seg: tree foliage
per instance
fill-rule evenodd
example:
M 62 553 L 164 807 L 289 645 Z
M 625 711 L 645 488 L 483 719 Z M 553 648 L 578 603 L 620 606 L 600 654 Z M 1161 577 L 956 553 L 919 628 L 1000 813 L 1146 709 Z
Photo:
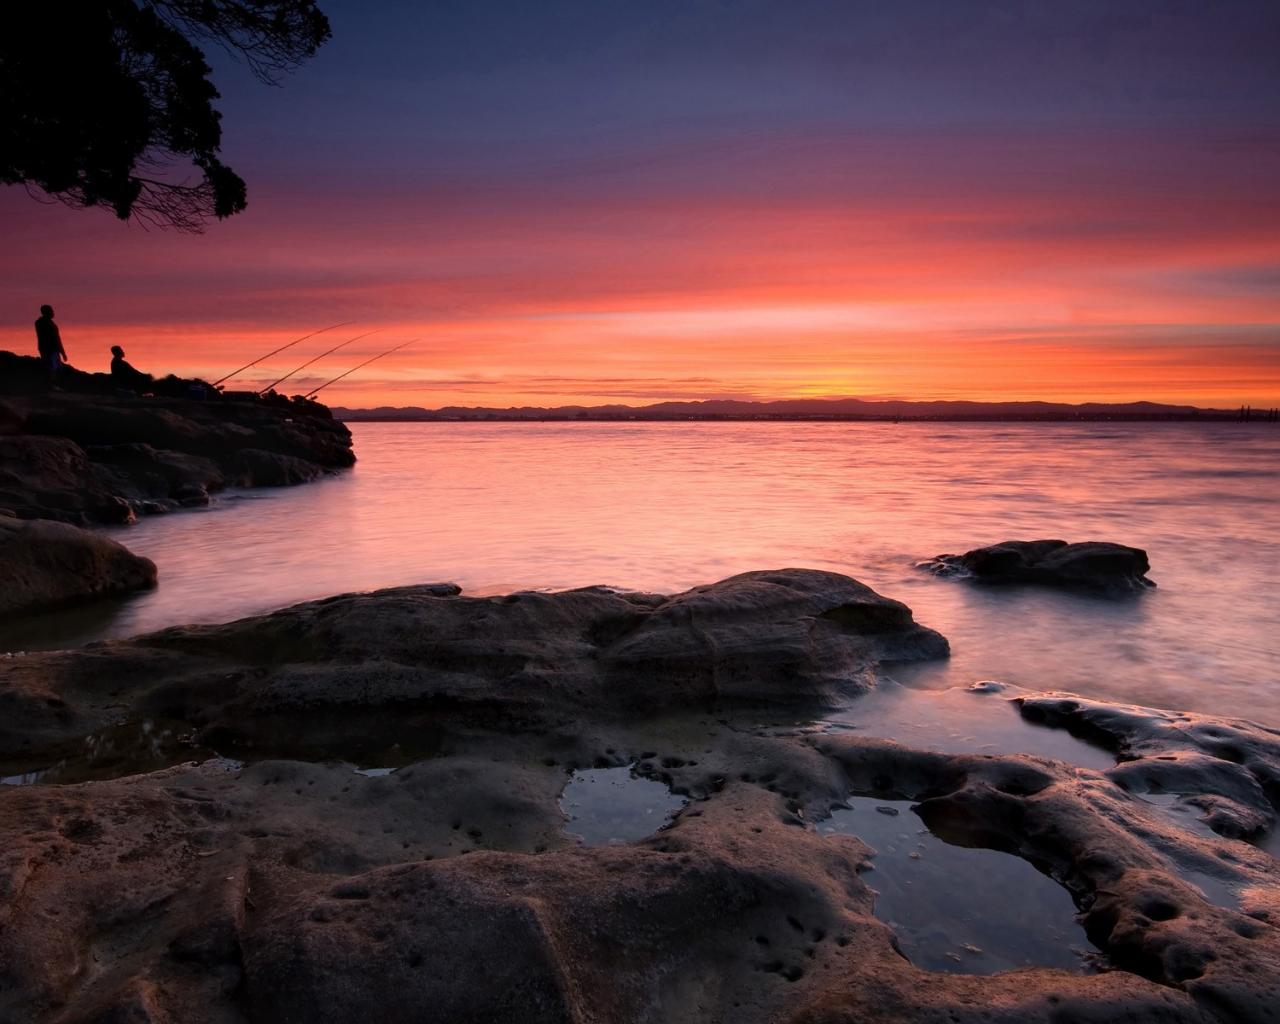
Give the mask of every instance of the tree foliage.
M 258 79 L 271 84 L 310 57 L 330 36 L 328 20 L 311 0 L 17 0 L 0 14 L 0 182 L 31 186 L 75 207 L 106 206 L 121 218 L 198 232 L 210 217 L 225 218 L 245 209 L 246 183 L 220 159 L 221 116 L 213 105 L 218 98 L 201 45 L 214 44 L 244 60 Z

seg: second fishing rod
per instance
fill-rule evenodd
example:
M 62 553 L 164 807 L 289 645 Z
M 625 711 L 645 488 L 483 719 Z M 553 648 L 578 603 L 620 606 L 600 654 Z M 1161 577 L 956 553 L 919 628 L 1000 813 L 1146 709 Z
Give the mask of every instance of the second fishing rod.
M 303 398 L 312 399 L 318 392 L 343 379 L 367 365 L 417 342 L 420 338 L 415 337 L 371 357 L 367 359 L 309 392 Z
M 302 370 L 310 366 L 321 359 L 357 341 L 381 332 L 382 329 L 376 329 L 348 339 L 338 344 L 301 364 L 270 384 L 260 389 L 257 394 L 264 394 L 273 389 Z

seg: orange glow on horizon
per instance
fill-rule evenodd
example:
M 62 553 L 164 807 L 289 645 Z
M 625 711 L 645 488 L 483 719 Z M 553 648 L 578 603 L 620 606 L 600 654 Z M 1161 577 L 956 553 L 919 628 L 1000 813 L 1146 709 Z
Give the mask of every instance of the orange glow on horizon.
M 862 397 L 931 400 L 1109 402 L 1148 400 L 1216 407 L 1275 404 L 1280 391 L 1280 347 L 1216 327 L 1199 331 L 1175 326 L 1044 328 L 1034 331 L 922 331 L 913 327 L 837 329 L 829 325 L 785 326 L 786 310 L 750 332 L 733 327 L 752 311 L 730 311 L 719 330 L 655 332 L 652 314 L 536 318 L 531 320 L 385 324 L 382 333 L 316 363 L 281 390 L 305 391 L 412 335 L 423 339 L 323 391 L 324 402 L 350 407 L 399 406 L 643 405 L 668 400 Z M 105 371 L 109 346 L 127 338 L 129 357 L 139 366 L 213 379 L 296 336 L 279 331 L 253 333 L 176 327 L 158 331 L 141 324 L 135 328 L 89 327 L 66 331 L 75 365 Z M 317 353 L 330 334 L 271 358 L 229 382 L 227 387 L 260 387 Z M 165 361 L 178 347 L 202 354 L 200 360 Z M 673 323 L 689 315 L 687 311 L 670 313 Z M 101 350 L 100 367 L 89 354 Z
M 813 190 L 728 187 L 720 194 L 688 194 L 673 184 L 614 194 L 456 186 L 387 194 L 263 189 L 248 212 L 197 237 L 139 232 L 101 215 L 33 204 L 17 189 L 0 190 L 0 213 L 12 230 L 0 256 L 0 348 L 33 351 L 32 320 L 41 301 L 54 303 L 73 364 L 104 370 L 110 344 L 123 343 L 136 366 L 212 379 L 305 332 L 345 319 L 382 333 L 319 362 L 294 383 L 304 391 L 405 338 L 423 339 L 323 392 L 328 403 L 354 406 L 645 404 L 670 399 L 860 396 L 929 399 L 1176 402 L 1218 407 L 1280 405 L 1280 208 L 1264 168 L 1280 162 L 1274 147 L 1223 156 L 1203 148 L 1116 136 L 1083 148 L 1055 141 L 1038 167 L 989 180 L 1018 147 L 987 139 L 983 159 L 938 166 L 927 148 L 887 147 L 870 172 L 839 150 L 783 155 L 778 173 L 812 174 L 828 159 L 833 167 Z M 258 366 L 238 383 L 261 386 L 339 339 L 326 335 Z M 846 185 L 838 172 L 868 177 L 859 189 Z

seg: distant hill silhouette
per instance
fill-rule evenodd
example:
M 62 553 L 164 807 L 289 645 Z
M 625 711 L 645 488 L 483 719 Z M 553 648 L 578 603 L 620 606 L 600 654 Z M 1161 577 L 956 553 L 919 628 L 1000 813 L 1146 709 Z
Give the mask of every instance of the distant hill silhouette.
M 535 407 L 529 406 L 503 408 L 449 406 L 437 409 L 383 406 L 371 409 L 332 408 L 336 418 L 348 421 L 395 421 L 580 420 L 603 421 L 632 420 L 806 420 L 817 419 L 886 420 L 902 419 L 925 420 L 1183 420 L 1198 419 L 1229 420 L 1239 418 L 1238 411 L 1146 402 L 1066 404 L 1034 401 L 1004 402 L 869 400 L 853 398 L 797 399 L 762 402 L 733 400 L 671 401 L 636 407 L 623 405 Z

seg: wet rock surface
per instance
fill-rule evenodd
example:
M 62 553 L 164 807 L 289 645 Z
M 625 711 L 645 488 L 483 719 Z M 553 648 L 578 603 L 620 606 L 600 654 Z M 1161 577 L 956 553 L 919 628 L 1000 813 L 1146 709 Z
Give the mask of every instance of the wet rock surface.
M 25 1021 L 796 1021 L 1273 1021 L 1280 1001 L 1280 864 L 1230 825 L 1185 829 L 1141 794 L 1172 783 L 1252 812 L 1272 829 L 1278 737 L 1262 727 L 985 685 L 974 699 L 1107 746 L 1119 763 L 1098 769 L 1040 757 L 918 750 L 813 718 L 837 705 L 846 719 L 893 659 L 942 655 L 946 644 L 900 605 L 834 573 L 755 572 L 672 597 L 590 590 L 469 600 L 447 585 L 348 595 L 225 626 L 189 627 L 78 650 L 0 659 L 0 760 L 5 774 L 52 768 L 37 784 L 0 787 L 0 1020 Z M 929 971 L 907 960 L 892 929 L 875 915 L 875 847 L 858 835 L 823 835 L 816 826 L 857 796 L 904 802 L 939 840 L 1017 855 L 1069 891 L 1088 937 L 1106 958 L 1095 972 L 1038 967 L 979 977 Z M 574 771 L 630 767 L 688 800 L 666 826 L 634 842 L 583 846 L 558 804 Z
M 1255 840 L 1274 830 L 1280 798 L 1280 731 L 1243 720 L 1220 718 L 1095 701 L 1071 695 L 1046 694 L 1014 698 L 1024 719 L 1060 728 L 1114 751 L 1122 763 L 1110 774 L 1119 784 L 1132 791 L 1181 794 L 1204 811 L 1204 820 L 1216 833 Z
M 1146 575 L 1150 568 L 1146 551 L 1109 542 L 1070 543 L 1060 540 L 1017 541 L 1011 540 L 959 554 L 944 554 L 920 563 L 920 567 L 941 576 L 952 576 L 993 584 L 1031 583 L 1115 595 L 1137 592 L 1155 585 Z
M 107 537 L 63 523 L 40 520 L 20 520 L 8 515 L 0 515 L 0 615 L 13 615 L 54 608 L 149 588 L 156 585 L 156 567 L 150 560 L 133 554 L 122 545 Z

